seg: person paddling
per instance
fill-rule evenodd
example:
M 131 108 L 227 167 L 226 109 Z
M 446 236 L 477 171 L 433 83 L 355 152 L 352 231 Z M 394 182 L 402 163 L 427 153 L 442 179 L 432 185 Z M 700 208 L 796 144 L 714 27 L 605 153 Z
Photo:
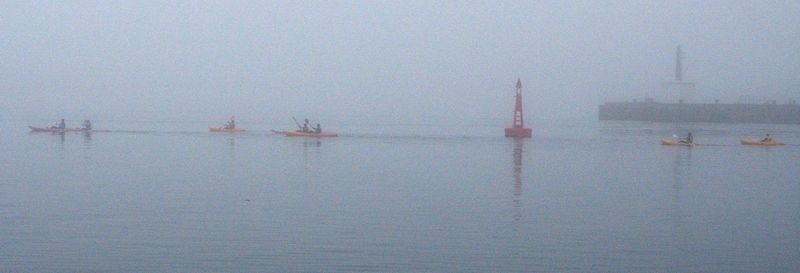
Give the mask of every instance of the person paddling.
M 235 116 L 231 116 L 231 117 L 228 122 L 224 125 L 224 129 L 235 129 Z
M 92 125 L 90 121 L 91 120 L 84 120 L 83 124 L 82 125 L 82 129 L 85 130 L 92 130 Z
M 313 131 L 318 134 L 322 132 L 321 126 L 318 122 L 316 125 L 316 127 L 311 127 L 315 130 Z
M 679 141 L 680 142 L 682 143 L 693 144 L 693 137 L 691 132 L 689 132 L 686 138 Z
M 771 137 L 769 133 L 767 133 L 765 138 L 760 141 L 763 142 L 770 142 L 772 141 Z
M 65 121 L 64 119 L 61 119 L 59 123 L 58 121 L 55 125 L 51 126 L 52 129 L 64 129 L 66 128 Z

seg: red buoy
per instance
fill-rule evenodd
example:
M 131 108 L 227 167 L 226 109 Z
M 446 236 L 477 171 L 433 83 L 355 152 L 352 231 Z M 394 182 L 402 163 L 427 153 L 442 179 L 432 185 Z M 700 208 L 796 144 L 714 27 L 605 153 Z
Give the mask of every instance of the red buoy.
M 514 119 L 512 127 L 505 129 L 505 137 L 532 137 L 532 128 L 524 128 L 523 118 L 522 103 L 522 98 L 521 91 L 522 87 L 521 80 L 518 78 L 516 85 L 516 100 L 514 112 Z

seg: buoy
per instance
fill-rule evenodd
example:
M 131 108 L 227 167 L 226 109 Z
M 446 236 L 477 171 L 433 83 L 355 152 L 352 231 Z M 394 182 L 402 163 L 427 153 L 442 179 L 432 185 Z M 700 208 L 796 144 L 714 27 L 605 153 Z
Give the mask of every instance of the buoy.
M 513 124 L 511 128 L 505 128 L 505 137 L 515 137 L 519 138 L 532 136 L 532 128 L 524 128 L 522 105 L 522 93 L 521 95 L 522 85 L 521 80 L 518 78 L 516 85 L 516 100 L 514 112 L 514 117 Z

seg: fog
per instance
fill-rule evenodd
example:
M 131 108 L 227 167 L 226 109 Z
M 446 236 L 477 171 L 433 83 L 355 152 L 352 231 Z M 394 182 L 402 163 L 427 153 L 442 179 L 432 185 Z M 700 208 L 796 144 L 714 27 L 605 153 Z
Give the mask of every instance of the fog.
M 179 120 L 222 121 L 231 114 L 244 121 L 286 121 L 290 126 L 292 116 L 339 122 L 510 123 L 515 79 L 522 78 L 526 120 L 547 119 L 553 120 L 596 119 L 597 105 L 607 100 L 624 101 L 653 95 L 664 81 L 673 78 L 675 47 L 680 44 L 685 53 L 683 78 L 696 82 L 697 100 L 723 102 L 800 99 L 800 2 L 732 1 L 614 1 L 545 1 L 287 1 L 283 2 L 238 1 L 2 1 L 0 9 L 0 118 L 14 119 Z

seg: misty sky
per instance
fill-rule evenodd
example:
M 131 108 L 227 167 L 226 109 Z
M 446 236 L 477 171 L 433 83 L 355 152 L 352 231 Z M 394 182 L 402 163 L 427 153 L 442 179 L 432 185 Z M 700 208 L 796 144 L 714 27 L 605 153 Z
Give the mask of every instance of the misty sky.
M 680 44 L 685 52 L 685 78 L 697 82 L 698 100 L 733 102 L 739 100 L 800 99 L 800 1 L 611 1 L 284 1 L 278 2 L 244 1 L 0 1 L 0 118 L 39 119 L 78 119 L 207 120 L 220 122 L 233 113 L 241 120 L 290 120 L 292 116 L 308 116 L 323 120 L 368 120 L 395 122 L 497 120 L 510 124 L 515 80 L 519 76 L 524 84 L 526 119 L 596 119 L 597 105 L 607 100 L 628 100 L 645 97 L 660 90 L 660 83 L 673 77 L 675 47 Z

